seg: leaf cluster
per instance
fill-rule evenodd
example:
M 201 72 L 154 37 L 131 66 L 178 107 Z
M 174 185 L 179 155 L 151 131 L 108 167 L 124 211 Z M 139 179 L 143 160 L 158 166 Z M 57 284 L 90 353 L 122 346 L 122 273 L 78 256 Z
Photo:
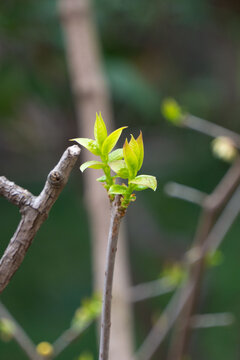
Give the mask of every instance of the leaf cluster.
M 138 171 L 141 169 L 144 157 L 144 149 L 142 133 L 135 139 L 132 134 L 130 141 L 126 139 L 123 148 L 118 148 L 113 150 L 126 126 L 119 128 L 108 135 L 105 123 L 102 118 L 101 113 L 97 113 L 94 128 L 94 135 L 95 139 L 81 138 L 70 139 L 76 142 L 83 146 L 93 154 L 100 157 L 100 160 L 92 161 L 88 161 L 82 164 L 80 169 L 83 172 L 86 168 L 103 169 L 104 175 L 96 180 L 101 182 L 107 190 L 111 199 L 113 199 L 116 194 L 122 195 L 121 204 L 125 208 L 129 205 L 130 201 L 134 201 L 136 198 L 133 192 L 136 191 L 140 191 L 149 188 L 155 191 L 157 187 L 157 182 L 155 177 L 150 175 L 137 175 Z M 124 183 L 119 184 L 119 179 L 126 179 L 128 184 Z M 116 175 L 111 175 L 113 171 Z

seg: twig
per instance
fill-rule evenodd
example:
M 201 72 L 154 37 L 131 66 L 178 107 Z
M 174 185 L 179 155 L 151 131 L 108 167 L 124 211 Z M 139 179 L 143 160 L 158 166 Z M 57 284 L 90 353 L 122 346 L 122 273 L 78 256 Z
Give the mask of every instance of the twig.
M 182 120 L 181 124 L 184 126 L 212 137 L 218 137 L 223 136 L 228 137 L 233 140 L 233 141 L 238 148 L 240 148 L 240 135 L 230 130 L 218 125 L 198 117 L 189 114 L 185 116 Z
M 190 277 L 186 285 L 175 293 L 170 303 L 160 317 L 155 326 L 154 326 L 136 354 L 134 360 L 149 360 L 154 353 L 161 344 L 167 334 L 191 299 L 194 291 L 196 291 L 196 280 L 192 277 Z M 190 252 L 190 257 L 188 256 L 187 261 L 189 261 L 193 264 L 198 264 L 205 259 L 207 252 L 215 250 L 219 247 L 230 227 L 240 211 L 240 186 L 235 191 L 226 207 L 207 236 L 202 246 L 194 246 Z M 214 193 L 218 193 L 220 195 L 216 197 L 212 195 L 213 202 L 219 211 L 219 206 L 225 204 L 227 193 L 232 194 L 233 185 L 237 183 L 237 170 L 240 165 L 240 163 L 236 163 L 217 188 Z M 171 322 L 165 323 L 160 333 L 159 329 L 159 324 L 163 324 L 166 318 L 168 318 L 168 313 L 171 313 Z M 233 180 L 230 184 L 228 181 L 230 176 Z M 189 326 L 190 328 L 191 326 L 192 317 L 190 317 Z M 226 193 L 222 193 L 222 188 L 225 188 Z M 221 202 L 217 203 L 217 198 Z
M 78 130 L 79 137 L 92 138 L 91 128 L 93 128 L 96 115 L 96 111 L 101 111 L 103 117 L 110 132 L 114 129 L 112 108 L 110 99 L 110 95 L 105 77 L 103 71 L 101 51 L 99 44 L 99 40 L 94 11 L 91 0 L 58 0 L 62 26 L 65 37 L 66 51 L 66 56 L 68 63 L 69 72 L 75 104 Z M 120 255 L 116 264 L 115 276 L 117 281 L 114 282 L 114 295 L 118 300 L 112 304 L 112 318 L 113 320 L 110 350 L 110 357 L 116 360 L 129 359 L 133 351 L 133 340 L 131 312 L 130 303 L 123 297 L 130 285 L 130 274 L 127 253 L 127 248 L 126 233 L 122 225 L 119 237 L 119 246 L 118 251 Z M 96 187 L 96 173 L 90 171 L 84 176 L 85 184 L 85 194 L 86 208 L 88 212 L 92 239 L 92 259 L 94 288 L 96 292 L 102 291 L 103 285 L 105 262 L 105 250 L 107 245 L 108 229 L 109 228 L 108 217 L 105 212 L 98 209 L 108 209 L 109 204 L 104 189 L 100 186 Z M 88 156 L 83 152 L 83 161 L 90 160 Z
M 54 349 L 54 353 L 52 359 L 56 358 L 59 355 L 70 345 L 79 338 L 82 333 L 94 322 L 92 321 L 91 321 L 87 323 L 80 331 L 72 328 L 70 328 L 64 331 L 54 343 L 52 344 Z
M 47 218 L 51 208 L 57 199 L 68 180 L 71 171 L 80 153 L 80 149 L 77 145 L 73 145 L 65 151 L 56 167 L 49 173 L 47 180 L 43 189 L 39 196 L 35 197 L 29 192 L 11 182 L 4 177 L 0 177 L 0 195 L 5 197 L 14 204 L 19 206 L 22 217 L 15 233 L 9 243 L 0 261 L 0 294 L 8 284 L 10 280 L 21 264 L 29 247 L 41 225 Z
M 159 296 L 168 293 L 172 291 L 176 288 L 176 285 L 172 285 L 169 283 L 169 279 L 163 278 L 161 279 L 160 279 L 141 284 L 134 286 L 130 288 L 127 296 L 128 300 L 132 302 L 136 302 L 140 301 L 157 296 Z
M 115 257 L 117 249 L 117 245 L 120 223 L 121 219 L 125 216 L 125 211 L 121 207 L 120 197 L 116 196 L 111 208 L 111 218 L 108 239 L 107 254 L 106 258 L 105 277 L 104 285 L 103 302 L 102 310 L 101 327 L 100 339 L 99 360 L 108 360 L 109 350 L 110 335 L 111 321 L 111 312 L 112 290 L 113 278 L 115 261 Z
M 233 324 L 235 320 L 234 316 L 230 313 L 221 313 L 219 314 L 206 314 L 194 315 L 191 319 L 191 327 L 195 329 L 204 328 L 216 327 L 229 326 Z
M 209 250 L 209 243 L 208 236 L 219 227 L 224 227 L 226 231 L 222 234 L 225 235 L 228 229 L 239 210 L 235 211 L 231 219 L 232 220 L 225 224 L 225 217 L 229 217 L 229 211 L 226 210 L 218 220 L 215 226 L 214 225 L 218 216 L 235 190 L 238 186 L 240 182 L 240 159 L 238 158 L 212 194 L 208 196 L 204 201 L 202 215 L 200 219 L 199 224 L 195 238 L 193 248 L 189 253 L 193 255 L 193 260 L 189 268 L 190 278 L 194 285 L 192 293 L 180 317 L 175 334 L 175 338 L 172 345 L 169 357 L 169 360 L 181 360 L 187 352 L 188 345 L 190 338 L 190 323 L 196 304 L 200 288 L 202 275 L 204 270 L 205 261 L 204 261 L 206 252 Z M 237 191 L 234 196 L 240 197 L 239 196 Z M 218 244 L 219 245 L 223 238 L 222 236 Z M 232 202 L 228 205 L 232 208 Z M 220 235 L 218 230 L 216 235 Z
M 0 318 L 5 318 L 9 320 L 13 323 L 14 328 L 13 332 L 13 336 L 16 341 L 20 346 L 30 360 L 41 360 L 40 356 L 36 353 L 36 348 L 35 346 L 29 337 L 22 328 L 12 316 L 3 304 L 0 301 Z
M 165 185 L 164 189 L 165 193 L 169 196 L 177 198 L 191 202 L 200 205 L 202 205 L 205 198 L 206 198 L 207 194 L 202 192 L 198 190 L 185 185 L 180 184 L 175 182 L 169 182 Z
M 168 333 L 172 327 L 185 305 L 188 298 L 192 292 L 193 284 L 188 283 L 187 285 L 184 285 L 177 290 L 168 304 L 165 310 L 159 318 L 156 323 L 150 331 L 148 335 L 132 360 L 150 360 L 153 355 Z

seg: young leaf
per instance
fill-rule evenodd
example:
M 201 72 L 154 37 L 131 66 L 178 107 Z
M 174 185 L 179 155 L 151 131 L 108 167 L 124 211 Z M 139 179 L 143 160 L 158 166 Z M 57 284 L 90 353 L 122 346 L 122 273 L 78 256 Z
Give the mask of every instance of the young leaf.
M 100 152 L 95 140 L 90 139 L 86 138 L 73 138 L 75 139 L 70 139 L 70 141 L 75 141 L 86 148 L 88 150 L 95 155 L 100 155 Z
M 139 158 L 138 169 L 139 171 L 142 166 L 143 161 L 144 157 L 144 147 L 143 142 L 142 133 L 140 130 L 140 134 L 136 140 L 137 143 L 139 148 Z
M 136 155 L 132 148 L 129 144 L 127 140 L 126 138 L 126 140 L 123 147 L 124 160 L 125 160 L 127 167 L 128 168 L 130 177 L 133 178 L 136 176 L 138 167 L 138 160 Z
M 119 160 L 109 163 L 109 165 L 114 172 L 120 177 L 124 179 L 127 179 L 129 176 L 129 172 L 126 166 L 126 164 L 124 160 Z
M 94 135 L 97 143 L 100 149 L 104 141 L 107 137 L 107 131 L 106 126 L 103 120 L 100 111 L 99 116 L 96 112 L 96 119 L 94 127 Z
M 183 115 L 182 110 L 178 103 L 177 103 L 175 99 L 169 98 L 167 98 L 163 100 L 161 108 L 163 116 L 170 122 L 171 122 L 175 125 L 181 125 Z
M 131 183 L 143 186 L 145 186 L 149 188 L 150 188 L 155 191 L 157 187 L 157 181 L 155 177 L 154 176 L 146 175 L 140 175 L 128 182 Z
M 122 185 L 119 185 L 115 184 L 117 185 L 112 185 L 109 190 L 108 193 L 111 194 L 121 194 L 123 195 L 127 193 L 127 187 Z
M 118 149 L 117 149 L 110 153 L 108 157 L 108 161 L 111 162 L 123 159 L 123 150 L 124 149 L 120 148 Z
M 83 171 L 88 168 L 99 169 L 103 168 L 105 166 L 102 162 L 98 161 L 88 161 L 84 163 L 80 166 L 80 169 L 83 173 Z
M 149 187 L 140 185 L 135 185 L 134 187 L 134 191 L 142 191 L 147 189 Z
M 109 135 L 104 141 L 101 148 L 102 152 L 103 155 L 107 155 L 113 149 L 117 142 L 123 130 L 123 129 L 127 128 L 127 125 L 116 130 Z
M 106 175 L 104 175 L 96 179 L 96 181 L 101 182 L 106 182 L 107 178 L 106 179 Z

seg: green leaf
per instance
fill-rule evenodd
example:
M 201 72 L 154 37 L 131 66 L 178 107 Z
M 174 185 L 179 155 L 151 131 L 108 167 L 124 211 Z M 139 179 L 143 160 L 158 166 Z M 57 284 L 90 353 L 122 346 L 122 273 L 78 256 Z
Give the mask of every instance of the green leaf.
M 70 139 L 70 141 L 75 141 L 86 148 L 88 150 L 95 155 L 99 155 L 101 154 L 97 145 L 96 141 L 91 139 L 85 138 L 73 138 L 75 139 Z
M 98 161 L 88 161 L 84 163 L 80 166 L 80 169 L 83 173 L 83 171 L 88 168 L 99 169 L 103 168 L 105 166 L 102 162 Z
M 115 184 L 117 185 L 112 185 L 109 190 L 108 193 L 111 194 L 120 194 L 124 195 L 127 194 L 128 189 L 126 188 L 128 187 L 121 185 L 119 185 Z
M 107 178 L 106 179 L 106 175 L 104 175 L 96 179 L 96 181 L 101 182 L 106 182 Z
M 107 131 L 106 126 L 103 120 L 100 111 L 99 116 L 97 112 L 96 115 L 96 119 L 94 127 L 94 135 L 97 143 L 100 149 L 101 149 L 102 145 L 104 141 L 107 137 Z
M 181 125 L 183 113 L 181 108 L 175 100 L 171 98 L 166 98 L 162 103 L 161 109 L 162 111 L 163 116 L 169 121 L 173 123 L 175 125 Z
M 133 178 L 136 176 L 138 167 L 138 160 L 136 155 L 132 148 L 129 144 L 127 140 L 126 138 L 126 140 L 123 147 L 124 160 L 125 160 L 127 167 L 128 168 L 130 177 Z
M 108 161 L 111 162 L 115 161 L 120 160 L 123 158 L 123 150 L 124 149 L 120 148 L 118 149 L 117 149 L 110 153 L 108 157 Z
M 126 166 L 126 164 L 124 160 L 119 160 L 109 163 L 110 168 L 119 176 L 124 179 L 127 179 L 129 176 L 129 172 Z
M 135 185 L 134 188 L 133 192 L 134 191 L 142 191 L 147 189 L 149 187 L 140 185 Z
M 144 149 L 143 140 L 142 133 L 140 130 L 140 134 L 136 140 L 137 144 L 138 142 L 139 150 L 139 160 L 138 169 L 139 171 L 142 166 L 143 161 L 144 157 Z
M 127 128 L 127 125 L 116 130 L 109 135 L 104 141 L 101 148 L 102 152 L 103 155 L 107 155 L 113 149 L 117 142 L 123 130 L 123 129 Z
M 136 177 L 132 180 L 128 182 L 131 183 L 139 185 L 144 186 L 150 188 L 155 191 L 157 187 L 157 182 L 156 177 L 148 175 L 140 175 Z

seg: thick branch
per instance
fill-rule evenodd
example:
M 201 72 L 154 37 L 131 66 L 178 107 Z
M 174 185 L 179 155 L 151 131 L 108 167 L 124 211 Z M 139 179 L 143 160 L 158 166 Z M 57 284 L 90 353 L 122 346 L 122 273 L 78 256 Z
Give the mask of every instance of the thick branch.
M 51 208 L 57 199 L 68 180 L 71 171 L 80 153 L 80 149 L 77 145 L 73 145 L 66 150 L 57 165 L 49 174 L 43 190 L 40 195 L 36 197 L 32 195 L 27 191 L 9 181 L 4 177 L 0 177 L 0 194 L 15 204 L 19 206 L 22 217 L 15 233 L 9 243 L 0 261 L 0 294 L 8 284 L 10 280 L 21 264 L 25 256 L 28 249 L 41 225 L 47 218 Z
M 107 254 L 106 258 L 105 277 L 104 286 L 103 301 L 101 323 L 100 345 L 99 354 L 99 360 L 108 360 L 110 339 L 111 317 L 112 288 L 114 269 L 116 252 L 117 250 L 117 244 L 119 232 L 120 222 L 122 218 L 125 214 L 125 211 L 121 209 L 120 197 L 117 196 L 112 204 L 111 213 L 111 218 L 108 239 Z

